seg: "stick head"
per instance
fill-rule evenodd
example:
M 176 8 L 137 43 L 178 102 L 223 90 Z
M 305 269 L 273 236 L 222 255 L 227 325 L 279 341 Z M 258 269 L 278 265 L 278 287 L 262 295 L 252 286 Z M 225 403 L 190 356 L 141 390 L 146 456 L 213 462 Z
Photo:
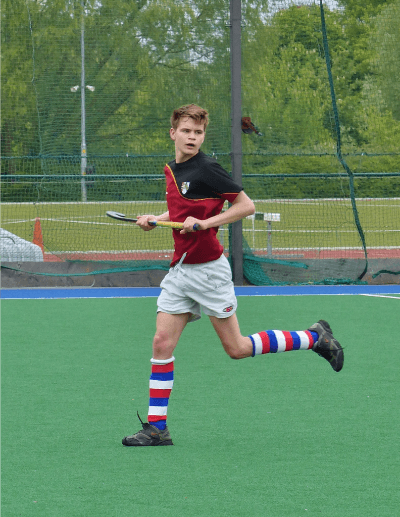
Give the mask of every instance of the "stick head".
M 137 219 L 134 219 L 126 217 L 126 215 L 115 211 L 107 211 L 106 214 L 108 216 L 115 219 L 125 221 L 133 222 L 137 222 Z

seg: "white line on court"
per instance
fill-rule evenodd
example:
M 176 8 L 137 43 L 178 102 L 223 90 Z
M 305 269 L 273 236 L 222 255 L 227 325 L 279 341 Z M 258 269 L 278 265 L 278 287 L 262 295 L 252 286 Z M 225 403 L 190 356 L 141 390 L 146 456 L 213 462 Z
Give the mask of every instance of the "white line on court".
M 400 301 L 400 295 L 398 296 L 392 296 L 376 294 L 359 294 L 362 296 L 376 297 L 380 298 L 384 298 L 399 299 Z

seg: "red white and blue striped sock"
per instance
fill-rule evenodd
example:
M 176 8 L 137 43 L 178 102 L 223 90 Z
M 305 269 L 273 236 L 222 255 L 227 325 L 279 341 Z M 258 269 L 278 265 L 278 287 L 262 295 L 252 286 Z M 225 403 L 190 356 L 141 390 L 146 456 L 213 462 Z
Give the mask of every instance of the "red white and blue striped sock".
M 248 336 L 252 340 L 253 350 L 252 356 L 269 353 L 274 353 L 295 350 L 306 350 L 311 349 L 314 344 L 318 339 L 318 334 L 313 331 L 292 331 L 268 330 Z
M 174 357 L 169 358 L 171 359 L 161 360 L 151 359 L 152 366 L 149 386 L 150 398 L 149 402 L 148 421 L 151 424 L 162 430 L 166 428 L 167 413 L 168 404 L 171 391 L 173 387 L 174 371 Z

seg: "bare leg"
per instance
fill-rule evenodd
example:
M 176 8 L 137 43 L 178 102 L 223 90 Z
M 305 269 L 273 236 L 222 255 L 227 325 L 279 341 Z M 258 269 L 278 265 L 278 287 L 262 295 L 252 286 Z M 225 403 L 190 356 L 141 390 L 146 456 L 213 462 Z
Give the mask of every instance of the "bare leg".
M 233 359 L 240 359 L 252 356 L 253 348 L 251 340 L 249 337 L 242 336 L 236 314 L 234 314 L 227 318 L 217 318 L 213 316 L 210 316 L 210 320 L 216 332 L 220 339 L 226 353 Z
M 185 327 L 190 317 L 190 313 L 180 314 L 169 314 L 158 311 L 156 323 L 156 332 L 153 341 L 153 358 L 159 360 L 166 360 L 172 357 L 174 350 Z

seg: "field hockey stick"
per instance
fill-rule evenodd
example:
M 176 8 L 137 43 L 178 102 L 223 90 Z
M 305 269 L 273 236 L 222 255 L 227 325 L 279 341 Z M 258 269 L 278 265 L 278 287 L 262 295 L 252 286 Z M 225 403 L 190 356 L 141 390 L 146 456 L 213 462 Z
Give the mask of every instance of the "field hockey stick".
M 163 221 L 149 221 L 148 224 L 153 226 L 168 227 L 178 229 L 182 229 L 184 224 L 179 222 Z M 113 211 L 106 211 L 106 215 L 114 219 L 126 222 L 137 222 L 137 218 L 130 218 L 123 214 Z M 195 231 L 199 229 L 198 225 L 196 224 L 192 227 Z

